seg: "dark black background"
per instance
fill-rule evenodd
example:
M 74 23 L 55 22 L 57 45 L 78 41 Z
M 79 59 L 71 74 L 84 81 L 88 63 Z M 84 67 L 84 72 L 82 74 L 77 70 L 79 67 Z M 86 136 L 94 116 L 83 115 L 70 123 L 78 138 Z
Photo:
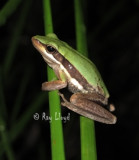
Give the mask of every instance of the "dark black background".
M 139 0 L 119 0 L 115 1 L 105 0 L 87 0 L 84 5 L 84 10 L 85 22 L 87 30 L 88 44 L 89 57 L 97 66 L 106 84 L 111 96 L 111 101 L 115 104 L 116 108 L 115 114 L 118 119 L 117 123 L 114 125 L 107 125 L 96 122 L 95 124 L 96 130 L 96 139 L 98 158 L 99 160 L 134 159 L 138 159 L 139 141 L 139 107 L 138 103 L 139 89 L 139 80 L 138 76 L 139 68 L 138 64 L 139 62 L 139 22 L 138 18 L 139 4 Z M 33 1 L 29 10 L 23 31 L 19 40 L 19 44 L 13 64 L 12 64 L 10 72 L 6 79 L 6 84 L 15 72 L 16 77 L 12 83 L 5 90 L 6 102 L 8 107 L 9 117 L 12 110 L 12 103 L 13 103 L 23 75 L 31 68 L 30 79 L 29 83 L 26 89 L 26 93 L 23 104 L 23 112 L 26 108 L 30 100 L 40 91 L 41 83 L 47 79 L 46 74 L 46 65 L 39 53 L 34 49 L 31 43 L 31 37 L 35 35 L 44 35 L 43 12 L 42 1 Z M 31 116 L 30 122 L 20 137 L 12 144 L 18 160 L 27 158 L 38 159 L 38 148 L 41 153 L 45 147 L 45 152 L 47 159 L 51 159 L 50 133 L 49 122 L 36 122 Z M 52 3 L 52 10 L 54 27 L 54 31 L 58 36 L 61 39 L 67 42 L 75 48 L 75 37 L 74 12 L 73 1 L 53 0 Z M 68 122 L 63 124 L 66 152 L 67 159 L 80 159 L 80 147 L 79 116 L 67 109 L 63 109 L 63 115 L 67 115 L 67 113 L 71 112 L 71 120 Z M 20 11 L 24 2 L 24 0 L 7 20 L 5 24 L 0 27 L 0 63 L 2 67 L 5 56 L 5 53 L 10 43 L 12 33 L 15 28 L 16 23 L 19 18 Z M 44 111 L 48 114 L 48 104 L 45 104 L 40 113 Z M 0 5 L 0 9 L 5 4 L 5 0 Z

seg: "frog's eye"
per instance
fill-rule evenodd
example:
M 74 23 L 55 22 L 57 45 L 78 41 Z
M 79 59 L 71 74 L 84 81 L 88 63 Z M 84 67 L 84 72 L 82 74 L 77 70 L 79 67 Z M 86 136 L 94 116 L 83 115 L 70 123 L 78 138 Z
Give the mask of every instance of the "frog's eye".
M 46 46 L 46 48 L 48 51 L 49 52 L 52 54 L 57 52 L 57 51 L 54 47 L 50 46 Z

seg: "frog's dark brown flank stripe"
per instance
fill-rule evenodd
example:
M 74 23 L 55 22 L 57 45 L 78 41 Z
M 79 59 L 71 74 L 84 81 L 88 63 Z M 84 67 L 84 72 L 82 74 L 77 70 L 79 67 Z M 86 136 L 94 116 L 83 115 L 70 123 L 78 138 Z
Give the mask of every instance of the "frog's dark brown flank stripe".
M 71 77 L 75 79 L 79 82 L 80 82 L 80 83 L 83 87 L 85 89 L 91 92 L 95 90 L 94 89 L 87 81 L 80 73 L 67 59 L 56 50 L 54 50 L 56 51 L 52 53 L 55 59 L 61 63 L 71 76 Z
M 74 66 L 62 55 L 53 47 L 52 47 L 50 52 L 48 49 L 48 46 L 50 50 L 50 48 L 51 46 L 50 46 L 45 45 L 40 42 L 44 47 L 46 49 L 47 53 L 52 54 L 54 58 L 64 66 L 64 69 L 65 67 L 67 71 L 71 76 L 71 77 L 77 80 L 83 88 L 89 92 L 90 92 L 90 93 L 95 91 L 95 88 L 90 85 L 87 81 Z M 97 87 L 99 88 L 97 88 L 101 95 L 102 95 L 101 93 L 102 91 L 100 87 L 98 85 Z M 103 95 L 102 97 L 104 98 Z

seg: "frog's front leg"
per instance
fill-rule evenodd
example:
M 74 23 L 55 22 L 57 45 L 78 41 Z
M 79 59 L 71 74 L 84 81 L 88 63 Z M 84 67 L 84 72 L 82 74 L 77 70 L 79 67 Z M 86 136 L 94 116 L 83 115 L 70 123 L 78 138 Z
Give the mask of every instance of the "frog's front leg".
M 56 80 L 55 81 L 51 81 L 42 83 L 42 90 L 47 91 L 57 90 L 65 88 L 67 86 L 67 82 L 66 81 Z
M 100 105 L 103 103 L 98 101 L 102 101 L 100 99 L 102 98 L 101 95 L 96 94 L 96 95 L 86 94 L 80 93 L 76 93 L 72 95 L 69 102 L 65 99 L 64 95 L 60 94 L 60 95 L 64 101 L 62 104 L 64 106 L 65 106 L 71 110 L 84 116 L 89 118 L 103 123 L 112 124 L 116 123 L 116 117 Z M 93 98 L 95 95 L 95 100 L 93 101 L 94 98 Z

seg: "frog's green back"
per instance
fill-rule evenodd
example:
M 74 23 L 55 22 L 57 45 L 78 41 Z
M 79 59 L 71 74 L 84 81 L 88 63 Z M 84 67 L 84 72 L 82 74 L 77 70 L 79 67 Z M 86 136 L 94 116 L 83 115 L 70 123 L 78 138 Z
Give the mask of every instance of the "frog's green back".
M 105 85 L 99 72 L 94 63 L 87 58 L 69 46 L 67 46 L 67 48 L 65 47 L 63 54 L 61 49 L 59 49 L 59 52 L 63 55 L 64 55 L 65 58 L 75 66 L 78 70 L 85 78 L 89 83 L 96 87 L 98 86 L 102 88 L 103 88 L 104 92 L 104 95 L 107 97 L 109 97 L 109 94 L 107 89 Z M 70 47 L 70 50 L 69 48 Z
M 109 97 L 109 94 L 107 89 L 101 77 L 101 76 L 94 63 L 71 47 L 66 43 L 58 39 L 58 38 L 55 34 L 51 33 L 52 34 L 48 34 L 46 37 L 42 36 L 35 36 L 40 39 L 41 39 L 41 42 L 48 45 L 51 45 L 56 48 L 59 52 L 60 53 L 80 72 L 90 84 L 96 87 L 99 86 L 101 88 L 103 88 L 104 94 L 107 97 Z

